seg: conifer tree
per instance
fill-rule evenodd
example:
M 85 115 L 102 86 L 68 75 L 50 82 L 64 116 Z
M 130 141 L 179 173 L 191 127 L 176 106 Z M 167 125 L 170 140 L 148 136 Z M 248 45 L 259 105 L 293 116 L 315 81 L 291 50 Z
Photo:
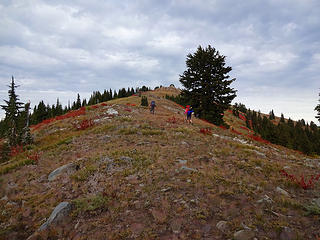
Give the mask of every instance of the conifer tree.
M 315 107 L 315 109 L 313 110 L 317 111 L 317 115 L 315 116 L 318 120 L 320 123 L 320 103 Z M 320 97 L 320 92 L 319 95 Z M 320 102 L 320 98 L 319 101 Z
M 75 104 L 75 109 L 79 109 L 81 106 L 81 101 L 79 93 L 77 95 L 77 100 Z
M 223 124 L 223 113 L 229 106 L 231 102 L 236 96 L 236 90 L 230 88 L 230 84 L 236 79 L 228 79 L 231 77 L 227 74 L 233 69 L 230 67 L 225 67 L 225 56 L 221 55 L 217 50 L 209 45 L 207 48 L 198 47 L 197 51 L 193 54 L 188 54 L 186 62 L 187 69 L 180 77 L 180 81 L 185 88 L 182 93 L 182 95 L 189 99 L 196 113 L 201 117 L 218 125 Z
M 20 102 L 18 96 L 15 91 L 18 86 L 16 85 L 14 81 L 14 77 L 12 75 L 12 80 L 8 90 L 9 100 L 4 100 L 6 104 L 7 105 L 1 105 L 1 109 L 5 110 L 5 120 L 8 128 L 7 131 L 7 136 L 9 140 L 9 145 L 12 146 L 16 146 L 18 143 L 18 119 L 20 111 L 22 107 L 21 105 L 24 103 Z

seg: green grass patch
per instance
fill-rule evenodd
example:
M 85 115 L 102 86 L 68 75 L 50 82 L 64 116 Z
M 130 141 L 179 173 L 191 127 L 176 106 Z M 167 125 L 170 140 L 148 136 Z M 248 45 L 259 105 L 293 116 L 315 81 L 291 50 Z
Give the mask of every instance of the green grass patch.
M 83 213 L 92 212 L 96 210 L 105 210 L 109 207 L 108 206 L 109 199 L 101 194 L 98 194 L 98 195 L 85 198 L 76 199 L 72 201 L 73 208 L 72 215 L 73 217 L 77 216 Z
M 0 167 L 0 175 L 6 174 L 10 172 L 26 165 L 29 165 L 34 164 L 34 161 L 30 159 L 25 159 L 11 163 L 8 164 Z
M 122 128 L 119 132 L 120 134 L 129 135 L 136 134 L 137 133 L 137 129 L 133 128 Z
M 304 210 L 306 211 L 306 215 L 308 216 L 313 215 L 320 215 L 320 207 L 319 207 L 315 204 L 312 204 L 304 206 Z
M 90 166 L 87 166 L 78 171 L 73 175 L 71 176 L 74 180 L 79 181 L 84 181 L 88 179 L 97 169 L 97 166 L 93 165 L 88 165 Z

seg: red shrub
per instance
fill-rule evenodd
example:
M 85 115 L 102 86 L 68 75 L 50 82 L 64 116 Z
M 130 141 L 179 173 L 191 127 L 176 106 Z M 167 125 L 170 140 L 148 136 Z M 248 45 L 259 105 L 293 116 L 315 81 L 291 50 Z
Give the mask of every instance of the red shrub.
M 109 106 L 105 103 L 101 103 L 101 106 Z
M 211 135 L 212 134 L 211 130 L 208 128 L 201 128 L 200 131 L 202 133 L 205 135 L 208 135 L 206 134 Z
M 77 130 L 83 130 L 88 128 L 94 125 L 93 121 L 91 119 L 89 120 L 84 120 L 79 124 L 75 126 Z
M 243 134 L 233 129 L 231 129 L 231 133 L 232 132 L 236 134 L 241 135 Z
M 218 127 L 222 129 L 225 130 L 228 129 L 226 127 L 221 125 L 221 126 Z
M 33 153 L 35 154 L 30 154 L 26 157 L 28 157 L 28 159 L 33 160 L 35 164 L 38 164 L 40 156 L 38 153 Z
M 132 112 L 132 110 L 128 108 L 126 108 L 123 110 L 130 112 Z
M 251 135 L 247 135 L 248 137 L 256 141 L 267 144 L 270 144 L 270 142 L 264 139 L 263 139 L 259 136 Z
M 22 145 L 18 145 L 14 147 L 11 147 L 10 156 L 13 157 L 17 155 L 18 155 L 18 154 L 23 152 L 23 147 Z
M 244 126 L 240 126 L 240 128 L 248 131 L 249 132 L 250 132 L 250 128 L 249 130 L 248 128 Z
M 167 122 L 170 123 L 174 124 L 178 122 L 178 119 L 173 116 L 172 118 L 168 118 Z
M 312 175 L 308 182 L 305 182 L 304 176 L 302 176 L 301 175 L 300 180 L 294 175 L 292 174 L 288 174 L 283 168 L 281 171 L 280 169 L 280 174 L 284 176 L 290 180 L 291 181 L 297 184 L 302 187 L 302 188 L 306 190 L 314 187 L 314 180 L 317 181 L 319 180 L 320 176 L 320 174 L 319 174 L 316 176 L 314 176 Z
M 99 108 L 99 105 L 95 105 L 91 106 L 91 109 L 95 109 Z
M 246 117 L 243 115 L 239 113 L 239 118 L 244 121 L 246 121 Z

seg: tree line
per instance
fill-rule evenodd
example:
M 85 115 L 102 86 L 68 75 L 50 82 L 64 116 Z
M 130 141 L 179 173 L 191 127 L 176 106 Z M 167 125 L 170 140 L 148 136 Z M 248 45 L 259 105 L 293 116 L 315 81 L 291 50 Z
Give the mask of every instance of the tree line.
M 306 123 L 304 119 L 295 122 L 289 118 L 290 119 L 285 119 L 282 113 L 280 119 L 276 120 L 273 110 L 271 110 L 268 116 L 255 111 L 246 109 L 243 104 L 239 105 L 236 104 L 233 108 L 234 115 L 239 116 L 240 108 L 246 119 L 246 124 L 248 128 L 252 130 L 259 135 L 264 139 L 274 144 L 280 145 L 292 149 L 297 150 L 309 155 L 316 154 L 320 155 L 320 129 L 315 123 L 311 121 L 310 124 Z
M 12 148 L 19 146 L 25 146 L 32 143 L 33 139 L 30 130 L 30 125 L 34 125 L 43 121 L 44 120 L 56 117 L 64 114 L 72 110 L 75 110 L 85 106 L 94 105 L 103 102 L 118 98 L 128 97 L 139 92 L 152 90 L 146 86 L 134 88 L 124 88 L 117 90 L 105 90 L 101 93 L 100 91 L 94 91 L 91 95 L 89 99 L 81 99 L 79 94 L 77 94 L 77 99 L 72 104 L 68 103 L 64 108 L 58 98 L 56 104 L 48 105 L 50 104 L 45 104 L 43 100 L 38 103 L 38 105 L 35 105 L 32 112 L 30 110 L 30 102 L 26 103 L 20 102 L 19 96 L 16 93 L 17 86 L 14 81 L 14 77 L 12 77 L 11 83 L 9 86 L 8 94 L 9 100 L 4 100 L 5 104 L 0 106 L 5 112 L 5 118 L 0 121 L 0 141 L 5 139 L 5 141 L 0 142 L 0 162 L 3 162 L 9 159 Z

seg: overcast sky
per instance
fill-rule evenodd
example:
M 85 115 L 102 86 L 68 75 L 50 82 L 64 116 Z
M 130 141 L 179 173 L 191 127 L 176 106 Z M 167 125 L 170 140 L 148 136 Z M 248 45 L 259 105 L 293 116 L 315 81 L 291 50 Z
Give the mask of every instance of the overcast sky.
M 238 90 L 237 97 L 234 101 L 244 103 L 246 107 L 268 113 L 272 108 L 277 116 L 283 113 L 287 117 L 317 122 L 314 109 L 319 102 L 320 74 L 320 0 L 314 0 L 171 0 L 142 0 L 138 1 L 126 0 L 119 1 L 77 0 L 70 1 L 50 0 L 22 0 L 18 1 L 0 0 L 0 100 L 8 98 L 8 85 L 13 74 L 20 87 L 16 90 L 22 101 L 31 100 L 32 104 L 37 104 L 41 100 L 51 104 L 55 103 L 57 96 L 65 106 L 69 100 L 74 101 L 78 92 L 83 97 L 89 98 L 91 91 L 127 87 L 168 85 L 173 84 L 180 88 L 179 75 L 186 69 L 185 62 L 187 53 L 193 53 L 199 45 L 205 47 L 210 44 L 226 57 L 227 64 L 233 68 L 230 75 L 237 80 L 231 86 Z M 1 109 L 0 117 L 5 113 Z

